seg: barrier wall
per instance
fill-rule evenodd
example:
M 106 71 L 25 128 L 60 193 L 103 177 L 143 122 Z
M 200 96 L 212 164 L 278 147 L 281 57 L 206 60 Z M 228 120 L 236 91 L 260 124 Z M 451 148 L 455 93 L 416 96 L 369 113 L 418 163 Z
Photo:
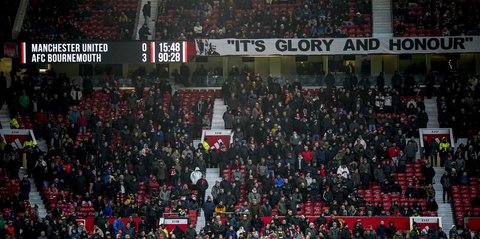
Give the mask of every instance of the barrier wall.
M 362 225 L 366 228 L 371 225 L 375 228 L 382 220 L 388 226 L 390 222 L 394 222 L 395 226 L 398 230 L 410 230 L 409 217 L 336 217 L 337 221 L 338 219 L 341 224 L 347 224 L 350 229 L 352 229 L 357 221 L 358 219 L 362 220 Z M 261 217 L 261 218 L 265 225 L 266 223 L 270 223 L 273 217 Z M 309 217 L 309 222 L 314 222 L 317 217 Z M 331 219 L 330 217 L 326 217 L 328 223 Z M 279 217 L 280 221 L 284 219 L 284 217 Z
M 465 217 L 464 220 L 464 225 L 465 227 L 470 229 L 471 230 L 476 231 L 480 230 L 480 217 Z

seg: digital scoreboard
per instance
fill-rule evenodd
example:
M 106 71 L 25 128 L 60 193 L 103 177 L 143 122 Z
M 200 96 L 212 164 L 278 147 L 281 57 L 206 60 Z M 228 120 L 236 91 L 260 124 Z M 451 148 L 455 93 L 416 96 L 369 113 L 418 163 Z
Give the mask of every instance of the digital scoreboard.
M 47 42 L 39 43 L 21 42 L 20 56 L 22 64 L 41 63 L 65 63 L 88 64 L 100 64 L 147 63 L 176 63 L 187 62 L 188 56 L 187 41 L 162 42 L 156 41 L 119 41 L 117 42 Z

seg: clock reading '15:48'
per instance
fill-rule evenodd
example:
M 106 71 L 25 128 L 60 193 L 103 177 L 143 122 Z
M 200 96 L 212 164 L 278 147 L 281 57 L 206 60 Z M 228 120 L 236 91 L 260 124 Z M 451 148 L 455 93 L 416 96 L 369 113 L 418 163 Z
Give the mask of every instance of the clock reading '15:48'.
M 187 62 L 187 42 L 151 42 L 151 57 L 150 59 L 151 63 L 170 63 Z

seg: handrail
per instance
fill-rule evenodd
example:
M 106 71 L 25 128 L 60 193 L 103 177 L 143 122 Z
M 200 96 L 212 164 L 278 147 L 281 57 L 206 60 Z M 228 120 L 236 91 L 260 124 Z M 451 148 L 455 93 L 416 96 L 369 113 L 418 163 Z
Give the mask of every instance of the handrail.
M 17 39 L 18 36 L 23 26 L 24 21 L 26 16 L 27 9 L 29 5 L 29 0 L 21 0 L 18 8 L 14 23 L 13 25 L 11 35 L 12 33 L 12 39 Z

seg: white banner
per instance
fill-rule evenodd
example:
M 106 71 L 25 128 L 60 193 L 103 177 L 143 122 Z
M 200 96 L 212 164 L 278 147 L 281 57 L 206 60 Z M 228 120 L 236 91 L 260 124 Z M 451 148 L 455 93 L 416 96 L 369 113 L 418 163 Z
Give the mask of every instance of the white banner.
M 456 36 L 454 37 L 412 37 L 390 38 L 330 38 L 280 39 L 276 38 L 270 39 L 195 39 L 196 54 L 204 56 L 225 55 L 250 55 L 257 56 L 280 55 L 344 55 L 367 54 L 408 54 L 431 53 L 469 53 L 480 52 L 480 36 Z
M 164 224 L 173 225 L 187 225 L 188 223 L 188 219 L 186 218 L 164 218 Z

